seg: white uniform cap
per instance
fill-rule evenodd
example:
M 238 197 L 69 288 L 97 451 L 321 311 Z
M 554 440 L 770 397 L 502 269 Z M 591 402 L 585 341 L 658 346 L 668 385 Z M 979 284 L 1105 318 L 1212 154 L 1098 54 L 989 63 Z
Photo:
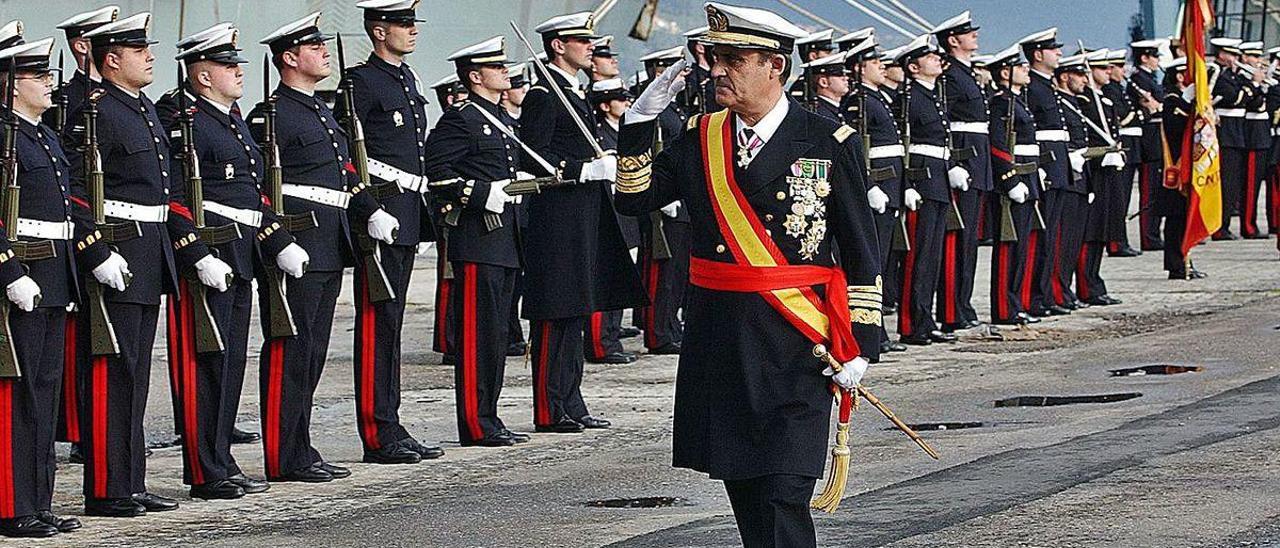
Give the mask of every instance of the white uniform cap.
M 94 46 L 109 45 L 134 45 L 138 46 L 158 43 L 148 37 L 151 18 L 151 13 L 143 12 L 96 28 L 84 34 L 85 37 L 90 38 Z
M 546 37 L 563 37 L 578 36 L 590 39 L 596 38 L 594 31 L 594 17 L 592 12 L 579 12 L 577 13 L 553 17 L 536 26 L 534 31 Z
M 79 37 L 93 28 L 115 21 L 119 14 L 119 6 L 110 5 L 105 7 L 71 16 L 57 25 L 56 28 L 65 31 L 69 38 Z
M 792 52 L 796 41 L 810 34 L 775 13 L 767 10 L 727 5 L 709 1 L 704 7 L 707 14 L 709 30 L 702 40 L 713 45 L 725 45 L 742 48 L 763 49 L 784 53 Z
M 646 64 L 661 64 L 670 65 L 683 58 L 685 49 L 682 45 L 676 47 L 660 50 L 647 54 L 639 59 Z
M 188 49 L 207 40 L 212 37 L 217 36 L 226 31 L 234 27 L 232 23 L 228 22 L 222 22 L 183 38 L 174 45 L 180 50 Z
M 457 67 L 476 65 L 504 65 L 508 62 L 505 51 L 505 36 L 496 36 L 481 42 L 461 49 L 449 55 L 447 60 L 454 62 Z

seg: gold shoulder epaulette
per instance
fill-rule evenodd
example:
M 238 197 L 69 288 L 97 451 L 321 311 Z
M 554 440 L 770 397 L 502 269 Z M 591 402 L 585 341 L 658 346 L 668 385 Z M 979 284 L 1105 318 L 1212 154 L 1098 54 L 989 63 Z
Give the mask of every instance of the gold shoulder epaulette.
M 850 136 L 854 133 L 855 129 L 845 124 L 841 124 L 833 134 L 833 136 L 837 142 L 842 143 Z

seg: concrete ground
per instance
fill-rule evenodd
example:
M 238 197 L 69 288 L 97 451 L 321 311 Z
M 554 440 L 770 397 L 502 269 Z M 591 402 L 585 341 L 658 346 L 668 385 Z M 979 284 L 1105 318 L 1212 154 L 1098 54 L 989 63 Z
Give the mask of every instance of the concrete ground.
M 892 354 L 869 372 L 865 383 L 908 422 L 981 422 L 981 428 L 923 432 L 943 457 L 933 462 L 868 406 L 855 415 L 849 497 L 834 515 L 815 515 L 823 546 L 1280 546 L 1280 330 L 1280 255 L 1273 240 L 1213 243 L 1194 250 L 1195 264 L 1211 276 L 1198 281 L 1166 281 L 1159 253 L 1103 261 L 1106 283 L 1123 304 L 1050 319 L 1032 329 L 1006 330 L 1004 342 L 967 332 L 961 342 Z M 576 435 L 535 435 L 530 444 L 504 449 L 461 448 L 457 444 L 451 373 L 430 350 L 434 251 L 420 257 L 405 330 L 402 421 L 417 438 L 446 445 L 446 457 L 414 466 L 363 465 L 354 420 L 350 283 L 341 300 L 328 366 L 317 399 L 313 436 L 326 458 L 354 469 L 352 478 L 319 485 L 277 484 L 267 493 L 232 501 L 192 501 L 181 482 L 181 450 L 159 447 L 148 461 L 150 490 L 182 500 L 181 510 L 133 519 L 83 518 L 85 529 L 43 541 L 0 541 L 0 546 L 171 546 L 311 548 L 349 546 L 734 546 L 739 542 L 721 485 L 669 464 L 675 357 L 646 357 L 628 366 L 588 366 L 583 389 L 593 413 L 612 419 L 615 428 Z M 514 429 L 531 430 L 530 371 L 523 358 L 510 358 L 500 411 Z M 173 438 L 162 335 L 157 341 L 147 439 L 159 445 Z M 1023 396 L 1097 395 L 1140 392 L 1128 401 L 1048 407 L 995 407 L 994 400 Z M 80 515 L 81 466 L 62 463 L 54 510 Z M 258 429 L 257 357 L 254 353 L 240 411 L 241 428 Z M 1108 370 L 1150 364 L 1201 365 L 1203 372 L 1113 378 Z M 606 508 L 592 501 L 646 497 L 672 497 L 656 508 Z M 235 454 L 249 475 L 263 475 L 260 446 L 235 446 Z M 983 248 L 974 304 L 986 318 L 989 249 Z

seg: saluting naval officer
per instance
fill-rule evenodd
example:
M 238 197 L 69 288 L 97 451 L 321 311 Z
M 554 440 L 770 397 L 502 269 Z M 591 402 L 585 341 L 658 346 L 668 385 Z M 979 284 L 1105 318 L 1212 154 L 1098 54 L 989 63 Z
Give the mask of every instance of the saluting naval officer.
M 162 294 L 175 295 L 179 271 L 193 271 L 199 282 L 218 292 L 225 292 L 232 268 L 214 256 L 195 233 L 180 174 L 171 163 L 168 137 L 152 102 L 141 90 L 154 80 L 148 12 L 96 28 L 85 35 L 91 40 L 92 58 L 103 77 L 103 87 L 95 92 L 97 105 L 96 137 L 105 181 L 104 212 L 108 220 L 138 227 L 134 238 L 118 237 L 109 248 L 97 229 L 77 242 L 78 260 L 104 288 L 104 300 L 118 343 L 119 355 L 93 357 L 90 366 L 78 370 L 86 390 L 80 426 L 85 455 L 84 488 L 87 515 L 126 517 L 178 508 L 176 501 L 147 492 L 145 482 L 145 445 L 143 422 L 149 388 L 151 356 Z M 80 212 L 89 217 L 83 151 L 68 150 Z M 85 115 L 75 111 L 69 115 L 64 141 L 70 147 L 85 142 Z M 76 336 L 86 339 L 98 335 L 90 332 L 87 315 L 82 313 Z
M 562 171 L 562 178 L 579 184 L 548 190 L 531 197 L 529 227 L 526 237 L 525 300 L 522 313 L 531 323 L 535 430 L 546 432 L 578 432 L 585 428 L 607 428 L 610 421 L 591 415 L 581 393 L 583 369 L 583 332 L 591 312 L 622 309 L 639 305 L 644 300 L 639 277 L 627 251 L 609 203 L 605 182 L 612 181 L 616 173 L 616 157 L 599 154 L 598 136 L 591 132 L 593 116 L 577 74 L 589 67 L 594 24 L 590 11 L 550 18 L 537 26 L 548 60 L 537 84 L 531 88 L 524 101 L 519 137 L 530 148 Z
M 444 455 L 442 448 L 425 446 L 414 439 L 400 423 L 399 414 L 401 399 L 401 337 L 409 284 L 419 242 L 434 240 L 434 229 L 425 208 L 425 141 L 428 132 L 427 101 L 421 94 L 417 75 L 404 59 L 415 50 L 418 33 L 416 11 L 419 0 L 364 0 L 355 6 L 363 10 L 364 28 L 373 45 L 368 61 L 349 68 L 344 77 L 350 80 L 356 113 L 364 128 L 372 190 L 383 209 L 374 212 L 369 221 L 371 230 L 378 217 L 392 217 L 399 229 L 378 246 L 382 265 L 396 298 L 382 302 L 370 301 L 363 255 L 358 257 L 355 280 L 354 372 L 357 424 L 363 445 L 365 462 L 386 464 L 411 463 Z M 340 100 L 334 115 L 345 119 L 345 102 Z
M 873 214 L 864 191 L 862 157 L 850 128 L 807 111 L 784 92 L 794 40 L 806 33 L 770 11 L 708 3 L 709 30 L 704 39 L 712 45 L 716 100 L 728 110 L 695 118 L 686 136 L 652 156 L 655 119 L 683 85 L 677 66 L 655 80 L 626 115 L 621 133 L 618 205 L 624 213 L 644 214 L 680 198 L 691 209 L 691 267 L 685 333 L 676 387 L 673 465 L 697 470 L 725 483 L 744 546 L 816 546 L 809 501 L 826 460 L 833 382 L 846 388 L 856 385 L 879 348 L 880 274 Z M 832 380 L 811 354 L 817 342 L 833 342 L 836 358 L 847 365 Z
M 0 477 L 7 487 L 0 494 L 0 535 L 11 537 L 45 537 L 78 529 L 82 524 L 75 518 L 62 518 L 50 512 L 56 466 L 54 449 L 63 380 L 68 305 L 78 300 L 78 289 L 72 243 L 74 236 L 69 189 L 70 167 L 55 130 L 40 122 L 40 116 L 52 106 L 51 93 L 54 81 L 48 61 L 55 40 L 49 38 L 0 50 L 0 97 L 13 96 L 13 111 L 0 113 L 12 125 L 17 171 L 11 174 L 19 188 L 16 227 L 4 226 L 28 246 L 47 246 L 48 256 L 16 256 L 6 233 L 0 235 L 0 282 L 5 288 L 10 335 L 21 376 L 0 379 L 0 427 L 12 438 L 0 446 Z M 13 72 L 13 92 L 5 89 Z
M 502 389 L 509 335 L 507 321 L 521 261 L 522 211 L 516 202 L 522 197 L 509 195 L 503 187 L 528 175 L 519 169 L 523 153 L 521 143 L 513 137 L 516 121 L 500 106 L 501 96 L 510 87 L 503 37 L 496 37 L 450 54 L 460 79 L 469 89 L 468 99 L 445 113 L 426 142 L 426 174 L 430 178 L 433 201 L 444 206 L 444 230 L 448 232 L 454 276 L 450 300 L 455 308 L 454 321 L 458 345 L 454 379 L 459 437 L 463 446 L 501 447 L 529 441 L 527 435 L 509 430 L 498 415 L 498 400 Z

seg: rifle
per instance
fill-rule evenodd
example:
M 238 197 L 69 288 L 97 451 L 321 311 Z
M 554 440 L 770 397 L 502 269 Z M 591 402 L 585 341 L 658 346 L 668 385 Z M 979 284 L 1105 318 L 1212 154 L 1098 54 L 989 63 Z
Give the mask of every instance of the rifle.
M 194 115 L 196 107 L 188 101 L 187 81 L 183 63 L 178 64 L 178 93 L 180 132 L 182 143 L 183 168 L 187 186 L 187 196 L 196 233 L 203 243 L 211 247 L 235 241 L 242 237 L 238 226 L 235 222 L 216 227 L 207 227 L 203 205 L 203 184 L 196 150 L 194 128 Z M 197 274 L 193 271 L 187 273 L 188 290 L 192 298 L 193 314 L 193 326 L 196 353 L 221 352 L 226 350 L 221 334 L 208 303 L 208 287 L 199 281 Z M 232 283 L 234 274 L 228 272 L 226 282 L 229 287 Z
M 96 135 L 97 105 L 105 91 L 92 85 L 87 85 L 84 114 L 85 120 L 83 154 L 85 185 L 94 222 L 95 233 L 100 234 L 102 242 L 112 245 L 140 237 L 141 229 L 136 221 L 108 223 L 105 216 L 105 185 L 100 152 Z M 90 356 L 114 356 L 120 353 L 117 338 L 106 307 L 105 287 L 90 273 L 85 276 L 90 336 Z M 132 276 L 126 272 L 125 277 L 126 288 L 131 281 Z M 88 52 L 84 62 L 89 66 Z
M 905 176 L 903 180 L 904 188 L 913 180 L 928 179 L 930 169 L 926 166 L 922 168 L 912 168 L 910 163 L 911 157 L 910 148 L 911 144 L 910 107 L 910 84 L 908 83 L 899 95 L 902 99 L 901 106 L 901 120 L 904 151 L 903 162 Z M 892 236 L 891 243 L 891 251 L 906 252 L 910 251 L 911 245 L 906 223 L 906 211 L 898 217 L 898 225 Z
M 337 40 L 340 74 L 340 95 L 346 115 L 343 121 L 352 149 L 353 162 L 361 187 L 370 188 L 370 178 L 367 162 L 367 153 L 362 125 L 355 109 L 354 96 L 354 84 L 347 74 L 347 67 L 340 33 Z M 378 303 L 396 299 L 394 288 L 381 265 L 379 243 L 364 231 L 356 230 L 356 238 L 362 254 L 370 302 Z
M 63 81 L 64 71 L 64 51 L 59 52 L 58 68 L 57 87 L 54 91 L 54 103 L 53 107 L 54 111 L 53 119 L 55 131 L 61 132 L 65 126 L 66 111 L 69 105 L 69 101 L 65 89 L 65 82 Z
M 262 109 L 264 120 L 264 137 L 262 146 L 265 168 L 265 184 L 273 212 L 282 226 L 291 233 L 308 230 L 318 225 L 313 212 L 291 215 L 285 213 L 282 189 L 282 169 L 275 129 L 276 111 L 276 97 L 270 93 L 270 69 L 269 54 L 264 54 L 263 71 L 264 100 Z M 296 336 L 297 330 L 285 292 L 285 274 L 276 266 L 263 260 L 265 277 L 268 315 L 270 319 L 266 337 L 272 339 Z
M 950 200 L 945 220 L 946 226 L 945 231 L 957 231 L 965 229 L 964 223 L 959 211 L 957 203 L 957 192 L 953 190 L 949 192 Z M 948 128 L 945 132 L 945 147 L 951 160 L 958 163 L 968 159 L 962 154 L 958 154 L 953 148 L 953 138 L 951 132 Z M 946 77 L 945 72 L 938 79 L 937 86 L 940 106 L 947 109 Z M 966 153 L 972 150 L 972 146 L 968 149 L 964 149 Z
M 1012 216 L 1011 205 L 1012 200 L 1006 195 L 1002 195 L 1000 199 L 1001 203 L 999 242 L 1014 242 L 1018 241 L 1015 224 Z M 1015 173 L 1018 167 L 1015 150 L 1017 138 L 1015 125 L 1016 105 L 1016 97 L 1009 87 L 1009 105 L 1006 118 L 1007 127 L 1005 133 L 1006 138 L 1005 142 L 1008 148 L 1011 157 L 1014 161 Z
M 664 226 L 664 214 L 660 211 L 653 211 L 649 213 L 650 229 L 650 244 L 652 248 L 651 252 L 653 260 L 668 260 L 674 257 L 666 236 Z M 655 125 L 656 138 L 653 147 L 653 157 L 657 157 L 664 147 L 663 134 L 660 123 Z

